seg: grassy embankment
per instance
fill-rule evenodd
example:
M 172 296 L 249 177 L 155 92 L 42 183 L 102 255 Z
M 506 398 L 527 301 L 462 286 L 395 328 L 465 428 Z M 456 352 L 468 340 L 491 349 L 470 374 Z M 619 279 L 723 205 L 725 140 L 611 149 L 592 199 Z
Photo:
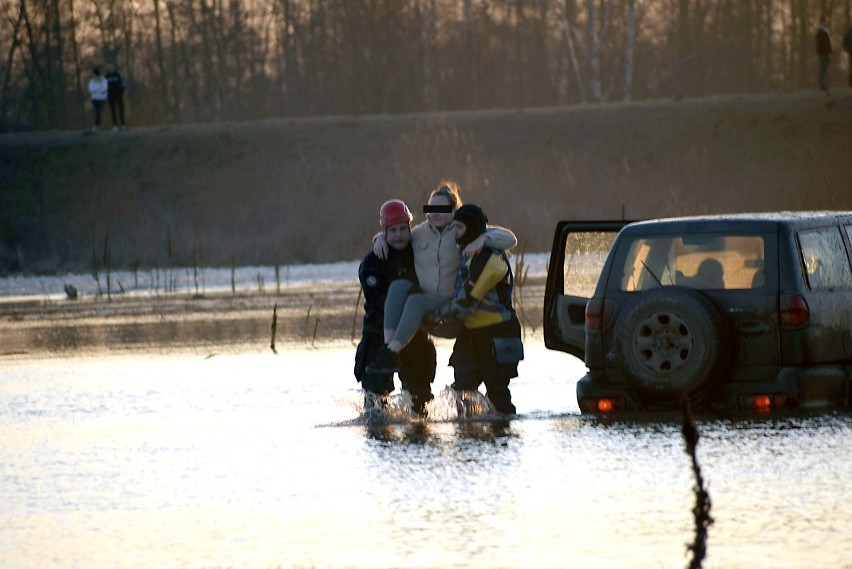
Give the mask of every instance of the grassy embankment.
M 548 251 L 554 223 L 559 219 L 630 218 L 700 213 L 819 208 L 852 209 L 852 92 L 842 92 L 830 98 L 814 93 L 550 109 L 356 118 L 350 117 L 150 128 L 114 133 L 38 133 L 0 137 L 0 272 L 90 271 L 94 258 L 104 272 L 106 246 L 111 267 L 168 273 L 170 267 L 247 265 L 350 260 L 362 257 L 377 226 L 377 207 L 390 196 L 406 199 L 417 213 L 429 190 L 444 176 L 460 181 L 466 201 L 481 203 L 493 222 L 513 227 L 526 251 Z M 229 345 L 269 346 L 272 305 L 278 306 L 278 338 L 283 344 L 312 345 L 316 341 L 356 339 L 360 331 L 359 296 L 354 280 L 335 290 L 288 290 L 280 295 L 272 282 L 268 289 L 197 298 L 155 289 L 151 298 L 123 295 L 58 302 L 43 300 L 3 304 L 0 321 L 1 356 L 63 355 L 88 350 L 219 349 Z M 517 294 L 527 332 L 540 333 L 542 286 L 535 282 Z
M 524 110 L 367 117 L 342 117 L 210 125 L 172 126 L 90 134 L 58 132 L 0 136 L 0 272 L 89 271 L 93 257 L 102 258 L 106 240 L 112 267 L 221 266 L 350 260 L 362 257 L 377 226 L 377 210 L 383 200 L 396 196 L 409 202 L 417 215 L 428 191 L 444 176 L 460 182 L 465 200 L 482 204 L 492 222 L 512 227 L 528 251 L 549 250 L 553 225 L 558 219 L 630 218 L 701 213 L 791 209 L 852 208 L 852 92 L 841 91 L 831 97 L 809 92 L 758 96 Z

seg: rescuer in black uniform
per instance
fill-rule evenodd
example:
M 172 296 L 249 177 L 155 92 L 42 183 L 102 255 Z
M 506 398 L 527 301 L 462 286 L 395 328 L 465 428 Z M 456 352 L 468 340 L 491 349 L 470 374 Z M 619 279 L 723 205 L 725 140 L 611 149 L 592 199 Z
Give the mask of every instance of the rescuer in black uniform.
M 512 305 L 513 277 L 511 267 L 505 252 L 485 247 L 471 257 L 463 259 L 458 272 L 453 300 L 439 311 L 438 318 L 461 318 L 464 326 L 455 342 L 450 364 L 454 369 L 453 389 L 460 391 L 476 391 L 483 382 L 487 391 L 487 396 L 498 412 L 505 414 L 515 414 L 516 409 L 512 402 L 509 387 L 510 380 L 518 375 L 517 366 L 523 355 L 520 324 Z M 459 247 L 465 247 L 485 231 L 487 219 L 480 207 L 467 203 L 454 212 L 455 237 Z
M 366 369 L 384 345 L 384 305 L 390 283 L 397 279 L 408 279 L 417 284 L 410 241 L 410 229 L 413 217 L 405 203 L 399 200 L 389 200 L 380 207 L 380 224 L 389 247 L 387 259 L 382 260 L 372 252 L 368 253 L 359 266 L 359 279 L 365 298 L 362 337 L 356 350 L 354 373 L 362 388 L 371 395 L 365 399 L 368 406 L 377 404 L 394 390 L 393 373 L 367 373 Z M 425 413 L 425 405 L 432 399 L 431 386 L 436 370 L 436 351 L 433 343 L 426 332 L 419 330 L 409 344 L 401 351 L 399 376 L 402 388 L 411 394 L 413 410 L 421 415 Z

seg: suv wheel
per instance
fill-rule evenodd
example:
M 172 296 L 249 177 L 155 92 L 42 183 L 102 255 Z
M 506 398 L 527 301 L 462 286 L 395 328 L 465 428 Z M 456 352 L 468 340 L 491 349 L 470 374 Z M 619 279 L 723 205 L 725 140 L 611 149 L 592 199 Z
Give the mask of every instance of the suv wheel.
M 616 354 L 619 364 L 633 386 L 642 394 L 646 404 L 653 405 L 655 398 L 667 400 L 686 394 L 697 407 L 703 404 L 711 393 L 715 382 L 728 364 L 730 351 L 724 318 L 712 302 L 704 295 L 693 289 L 675 286 L 665 286 L 649 290 L 628 301 L 616 322 L 615 334 Z

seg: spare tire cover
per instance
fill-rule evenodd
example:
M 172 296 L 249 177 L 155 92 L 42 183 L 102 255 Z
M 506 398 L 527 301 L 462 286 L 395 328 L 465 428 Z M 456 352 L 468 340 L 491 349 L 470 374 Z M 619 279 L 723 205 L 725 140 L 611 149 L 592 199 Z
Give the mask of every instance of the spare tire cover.
M 617 362 L 630 382 L 638 391 L 665 396 L 672 396 L 685 393 L 696 403 L 702 403 L 729 363 L 730 347 L 725 320 L 712 302 L 703 294 L 691 288 L 675 286 L 664 286 L 642 292 L 627 302 L 616 321 L 614 333 Z

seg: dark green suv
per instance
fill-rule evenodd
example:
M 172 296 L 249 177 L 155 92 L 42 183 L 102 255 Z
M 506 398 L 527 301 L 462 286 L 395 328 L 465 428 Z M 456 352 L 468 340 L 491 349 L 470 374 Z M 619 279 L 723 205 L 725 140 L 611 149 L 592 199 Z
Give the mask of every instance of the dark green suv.
M 638 221 L 562 222 L 557 225 L 550 259 L 544 306 L 545 346 L 583 358 L 589 371 L 576 385 L 581 412 L 593 413 L 679 409 L 684 393 L 696 408 L 746 409 L 817 408 L 849 406 L 852 363 L 852 213 L 826 211 L 720 215 Z

